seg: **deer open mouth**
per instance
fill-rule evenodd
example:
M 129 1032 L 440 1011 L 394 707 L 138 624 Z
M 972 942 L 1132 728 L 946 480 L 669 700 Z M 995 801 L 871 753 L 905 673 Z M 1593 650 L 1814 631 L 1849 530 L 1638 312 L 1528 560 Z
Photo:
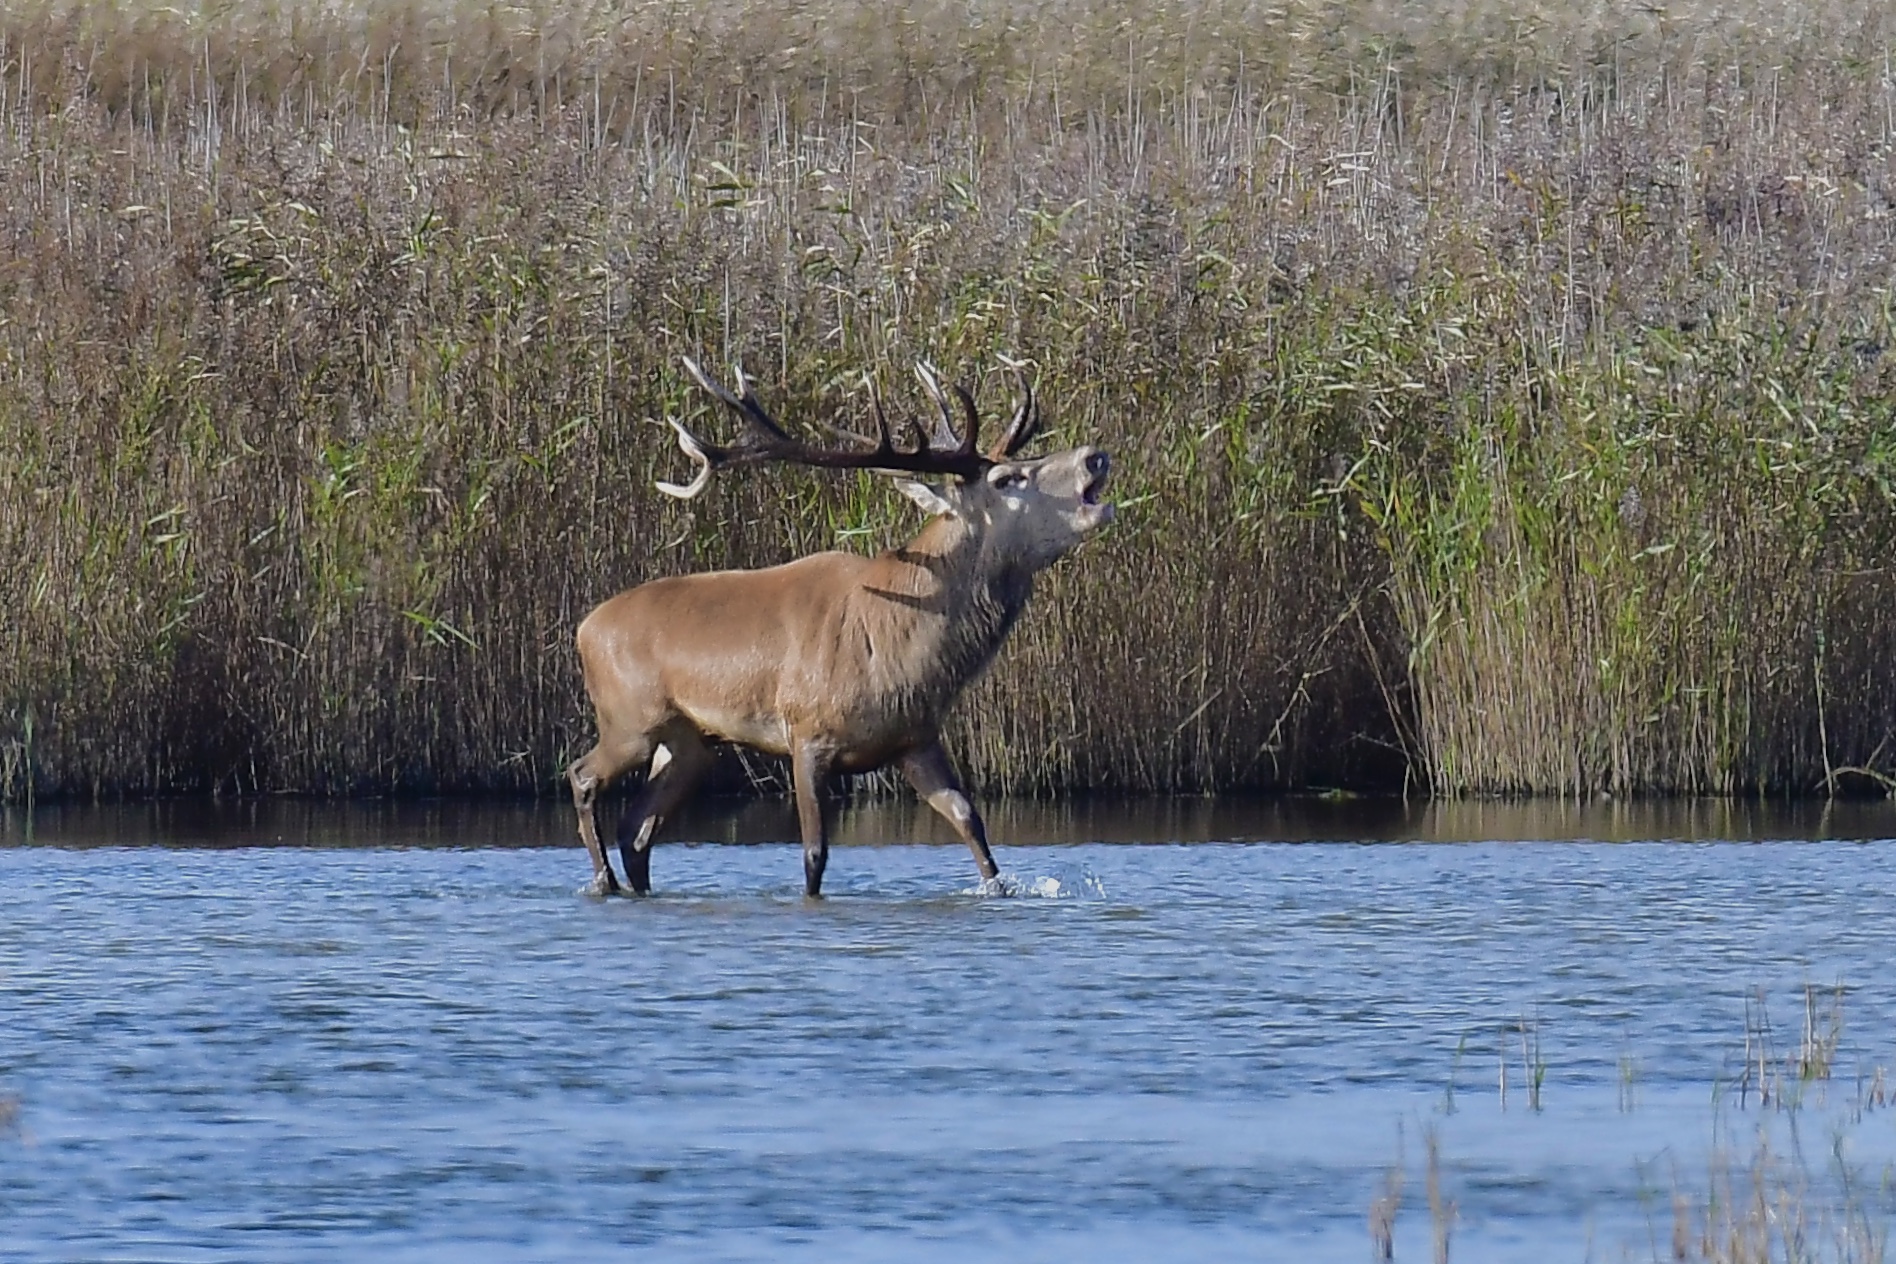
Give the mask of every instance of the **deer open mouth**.
M 1094 476 L 1081 488 L 1080 499 L 1082 507 L 1089 512 L 1090 525 L 1094 530 L 1112 520 L 1114 508 L 1110 503 L 1102 502 L 1101 495 L 1109 478 L 1109 465 L 1103 454 L 1098 454 L 1094 461 L 1089 461 L 1088 466 Z

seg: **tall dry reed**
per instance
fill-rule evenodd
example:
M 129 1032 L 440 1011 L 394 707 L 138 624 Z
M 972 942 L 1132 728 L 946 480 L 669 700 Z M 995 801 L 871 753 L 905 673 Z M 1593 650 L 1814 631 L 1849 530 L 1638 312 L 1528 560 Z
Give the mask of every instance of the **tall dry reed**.
M 28 0 L 0 24 L 0 557 L 0 795 L 229 790 L 544 789 L 589 734 L 569 634 L 591 603 L 649 575 L 887 543 L 914 525 L 879 482 L 778 473 L 728 480 L 696 507 L 661 503 L 649 481 L 677 467 L 655 418 L 702 407 L 674 368 L 681 352 L 746 363 L 783 416 L 811 422 L 859 417 L 864 367 L 898 391 L 908 362 L 929 357 L 1002 406 L 1001 355 L 1032 360 L 1059 439 L 1099 441 L 1120 457 L 1121 523 L 1059 571 L 950 736 L 977 780 L 1009 789 L 1413 784 L 1442 790 L 1864 790 L 1896 768 L 1890 289 L 1896 210 L 1896 22 L 1878 5 L 1688 6 L 1093 4 L 546 6 L 256 3 L 193 9 Z

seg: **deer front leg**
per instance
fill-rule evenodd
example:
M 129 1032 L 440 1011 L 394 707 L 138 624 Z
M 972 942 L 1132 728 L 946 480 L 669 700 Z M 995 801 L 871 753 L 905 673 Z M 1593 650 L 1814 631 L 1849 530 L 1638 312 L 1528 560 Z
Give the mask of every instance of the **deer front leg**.
M 588 893 L 599 896 L 616 894 L 621 888 L 610 866 L 598 836 L 595 812 L 596 799 L 605 779 L 594 768 L 599 753 L 596 749 L 573 763 L 567 772 L 578 819 L 579 832 L 593 865 L 593 877 L 587 889 Z
M 951 762 L 938 742 L 932 742 L 903 757 L 899 765 L 902 773 L 923 800 L 949 822 L 972 853 L 983 881 L 995 880 L 999 872 L 990 851 L 982 820 L 958 781 Z
M 793 755 L 793 779 L 801 832 L 807 897 L 819 897 L 828 854 L 827 828 L 822 800 L 822 791 L 833 762 L 833 755 L 826 745 L 811 740 L 797 742 Z

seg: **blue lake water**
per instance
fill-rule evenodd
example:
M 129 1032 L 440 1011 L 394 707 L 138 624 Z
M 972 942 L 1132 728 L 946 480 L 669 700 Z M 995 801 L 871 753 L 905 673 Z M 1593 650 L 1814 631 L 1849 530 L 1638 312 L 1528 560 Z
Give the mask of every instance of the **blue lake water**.
M 1372 1206 L 1403 1175 L 1393 1214 L 1395 1259 L 1430 1260 L 1438 1225 L 1464 1261 L 1671 1259 L 1676 1199 L 1696 1216 L 1724 1170 L 1750 1168 L 1764 1133 L 1820 1249 L 1848 1215 L 1886 1223 L 1896 1112 L 1880 1109 L 1877 1069 L 1896 1065 L 1896 852 L 1896 815 L 1880 805 L 1779 812 L 1721 805 L 1585 808 L 1188 802 L 1000 805 L 990 816 L 1013 898 L 979 895 L 968 855 L 907 808 L 855 810 L 842 823 L 822 902 L 802 899 L 797 847 L 729 841 L 793 833 L 782 803 L 698 817 L 654 858 L 654 899 L 599 901 L 576 894 L 588 871 L 566 813 L 550 807 L 247 805 L 0 813 L 0 1257 L 21 1259 L 1370 1260 Z M 1808 986 L 1819 1044 L 1840 1017 L 1826 1077 L 1797 1082 Z M 1746 1032 L 1770 1082 L 1798 1108 L 1758 1105 Z M 1430 1214 L 1426 1155 L 1434 1146 L 1439 1210 Z

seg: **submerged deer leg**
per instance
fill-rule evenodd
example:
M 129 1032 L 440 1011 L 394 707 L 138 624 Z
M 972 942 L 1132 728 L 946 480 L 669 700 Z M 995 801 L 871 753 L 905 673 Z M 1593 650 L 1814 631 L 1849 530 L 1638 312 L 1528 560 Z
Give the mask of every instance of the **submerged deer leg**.
M 595 810 L 597 796 L 627 769 L 649 757 L 651 749 L 649 740 L 642 738 L 629 742 L 601 742 L 569 766 L 568 777 L 578 818 L 579 834 L 593 864 L 593 877 L 587 892 L 601 896 L 615 894 L 621 889 L 607 858 L 598 834 Z
M 595 802 L 602 783 L 600 777 L 586 768 L 584 757 L 569 767 L 568 776 L 578 820 L 580 837 L 589 854 L 593 867 L 593 878 L 587 889 L 590 894 L 599 895 L 615 894 L 620 889 L 617 880 L 605 856 L 598 834 L 595 816 Z
M 793 754 L 793 778 L 801 831 L 807 896 L 814 897 L 819 895 L 828 856 L 827 826 L 822 800 L 822 792 L 833 761 L 832 751 L 816 741 L 804 740 L 796 744 Z
M 646 784 L 623 810 L 617 829 L 617 840 L 628 884 L 636 895 L 650 894 L 649 870 L 651 849 L 658 830 L 689 796 L 713 761 L 711 752 L 695 729 L 678 727 L 665 732 Z
M 950 823 L 972 853 L 983 881 L 997 878 L 999 871 L 991 854 L 982 820 L 961 786 L 948 757 L 938 742 L 932 742 L 902 757 L 899 764 L 902 773 L 923 800 Z

